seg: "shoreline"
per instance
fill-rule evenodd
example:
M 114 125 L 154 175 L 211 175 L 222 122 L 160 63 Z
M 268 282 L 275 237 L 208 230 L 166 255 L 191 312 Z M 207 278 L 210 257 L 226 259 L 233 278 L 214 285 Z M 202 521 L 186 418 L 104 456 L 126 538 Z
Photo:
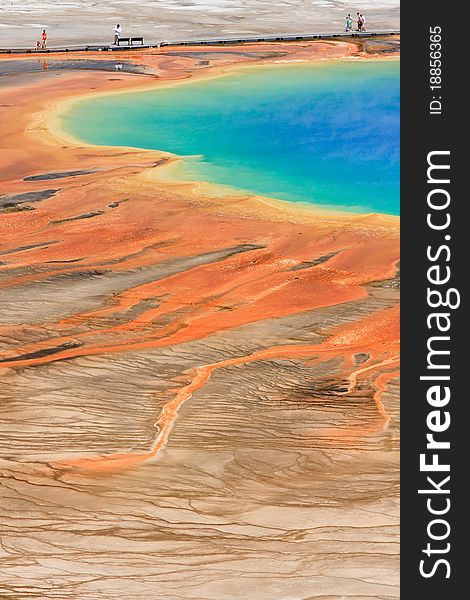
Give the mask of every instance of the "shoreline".
M 375 62 L 399 61 L 399 56 L 393 55 L 379 58 L 354 56 L 334 58 L 322 58 L 315 60 L 274 60 L 269 63 L 243 64 L 234 64 L 218 68 L 207 69 L 183 79 L 161 82 L 155 82 L 129 89 L 106 91 L 98 91 L 77 96 L 60 101 L 45 114 L 39 117 L 38 123 L 43 123 L 47 130 L 60 142 L 66 142 L 77 147 L 85 145 L 94 148 L 124 149 L 141 152 L 156 152 L 169 159 L 168 165 L 149 176 L 169 185 L 176 183 L 195 186 L 200 194 L 216 197 L 222 195 L 242 199 L 249 197 L 260 204 L 278 209 L 282 212 L 291 210 L 295 214 L 313 215 L 362 222 L 368 222 L 375 219 L 382 225 L 399 226 L 400 216 L 388 213 L 347 210 L 319 204 L 281 199 L 243 190 L 230 185 L 201 180 L 188 180 L 181 178 L 165 180 L 161 173 L 175 163 L 184 163 L 184 157 L 161 149 L 148 149 L 130 146 L 110 146 L 103 144 L 94 144 L 75 136 L 65 129 L 63 122 L 64 116 L 72 110 L 78 103 L 91 99 L 120 95 L 135 94 L 186 85 L 228 77 L 235 73 L 253 70 L 275 68 L 299 64 L 315 65 L 341 61 Z

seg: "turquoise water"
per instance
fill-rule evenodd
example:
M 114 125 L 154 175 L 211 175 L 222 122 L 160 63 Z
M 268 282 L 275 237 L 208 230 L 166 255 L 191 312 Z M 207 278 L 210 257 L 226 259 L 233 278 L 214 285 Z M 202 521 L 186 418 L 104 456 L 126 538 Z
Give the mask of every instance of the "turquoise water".
M 80 102 L 65 118 L 65 127 L 77 137 L 96 144 L 130 146 L 163 150 L 187 157 L 183 164 L 182 173 L 187 180 L 210 181 L 281 199 L 312 203 L 340 209 L 399 214 L 399 61 L 341 61 L 309 65 L 303 64 L 278 65 L 233 72 L 226 76 L 143 92 L 102 97 Z

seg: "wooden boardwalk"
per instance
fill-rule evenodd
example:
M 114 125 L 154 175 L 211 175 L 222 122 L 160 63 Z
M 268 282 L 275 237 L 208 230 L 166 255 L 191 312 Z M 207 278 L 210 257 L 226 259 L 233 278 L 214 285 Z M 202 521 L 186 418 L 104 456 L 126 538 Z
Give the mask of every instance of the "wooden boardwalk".
M 93 44 L 50 47 L 46 49 L 26 48 L 0 48 L 0 54 L 39 54 L 96 51 L 120 51 L 157 48 L 167 46 L 176 47 L 187 46 L 224 45 L 246 43 L 307 41 L 311 40 L 339 38 L 340 39 L 382 37 L 401 34 L 399 30 L 389 30 L 385 31 L 357 32 L 332 32 L 322 33 L 277 35 L 273 34 L 256 36 L 244 36 L 221 38 L 214 38 L 183 40 L 163 40 L 144 45 L 140 44 L 132 46 L 127 45 L 117 46 L 110 44 Z

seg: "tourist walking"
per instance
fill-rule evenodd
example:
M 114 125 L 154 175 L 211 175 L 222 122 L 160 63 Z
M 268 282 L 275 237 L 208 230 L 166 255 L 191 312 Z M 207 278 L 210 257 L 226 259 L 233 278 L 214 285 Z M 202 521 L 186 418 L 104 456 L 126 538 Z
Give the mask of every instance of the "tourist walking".
M 41 45 L 42 49 L 46 49 L 47 45 L 47 34 L 46 30 L 43 30 L 42 35 L 42 43 Z
M 365 22 L 365 17 L 361 14 L 360 13 L 361 25 L 361 31 L 365 32 L 366 31 Z
M 351 14 L 348 14 L 346 18 L 346 25 L 344 31 L 347 32 L 352 30 L 352 19 Z
M 118 23 L 114 29 L 114 45 L 119 45 L 119 41 L 121 33 L 121 27 Z
M 359 12 L 357 12 L 357 30 L 355 30 L 359 32 L 362 31 L 362 20 Z

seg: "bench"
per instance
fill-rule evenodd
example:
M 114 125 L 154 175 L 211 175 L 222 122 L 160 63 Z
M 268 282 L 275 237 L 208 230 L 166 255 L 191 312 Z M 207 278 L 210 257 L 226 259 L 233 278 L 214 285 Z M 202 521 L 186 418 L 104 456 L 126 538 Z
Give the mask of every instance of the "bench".
M 130 46 L 132 46 L 136 43 L 138 42 L 142 45 L 144 45 L 144 38 L 142 37 L 120 37 L 117 42 L 118 47 L 122 43 L 124 43 Z

